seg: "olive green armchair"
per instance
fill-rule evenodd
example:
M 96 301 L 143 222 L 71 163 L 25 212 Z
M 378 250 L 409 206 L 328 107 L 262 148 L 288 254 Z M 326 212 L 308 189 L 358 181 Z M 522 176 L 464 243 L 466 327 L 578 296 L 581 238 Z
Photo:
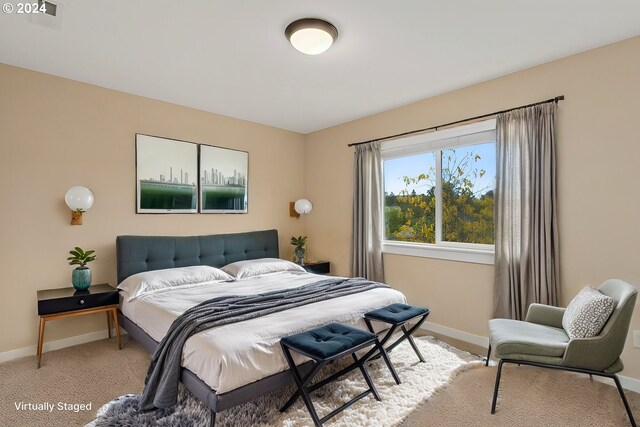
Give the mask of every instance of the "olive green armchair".
M 529 308 L 525 321 L 502 319 L 493 319 L 489 321 L 489 347 L 486 363 L 487 367 L 492 350 L 499 361 L 491 410 L 494 415 L 503 364 L 510 363 L 571 371 L 610 378 L 614 380 L 625 407 L 632 426 L 637 427 L 634 418 L 617 375 L 624 367 L 619 357 L 624 347 L 637 295 L 636 288 L 622 280 L 611 279 L 604 282 L 598 289 L 602 293 L 614 299 L 615 304 L 613 312 L 598 335 L 591 338 L 569 338 L 562 325 L 562 321 L 565 309 L 541 304 L 532 304 Z

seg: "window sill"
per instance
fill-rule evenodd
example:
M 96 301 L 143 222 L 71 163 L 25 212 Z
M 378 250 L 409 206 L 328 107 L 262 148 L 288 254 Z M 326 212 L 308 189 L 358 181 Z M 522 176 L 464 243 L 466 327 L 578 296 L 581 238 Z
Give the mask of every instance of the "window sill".
M 439 246 L 428 244 L 420 244 L 404 242 L 393 242 L 385 241 L 383 244 L 383 253 L 431 258 L 482 264 L 494 265 L 494 250 L 447 246 Z

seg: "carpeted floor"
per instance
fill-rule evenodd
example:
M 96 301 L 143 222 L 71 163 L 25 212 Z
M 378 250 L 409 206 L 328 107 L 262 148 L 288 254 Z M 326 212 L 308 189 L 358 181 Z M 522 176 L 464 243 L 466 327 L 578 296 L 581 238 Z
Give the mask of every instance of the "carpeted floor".
M 614 387 L 591 380 L 586 376 L 527 367 L 507 366 L 504 371 L 496 415 L 489 414 L 492 390 L 495 378 L 496 367 L 470 369 L 461 373 L 446 387 L 411 413 L 403 423 L 403 427 L 434 426 L 534 426 L 544 425 L 565 426 L 628 426 L 625 410 Z M 140 392 L 150 356 L 142 347 L 125 339 L 125 346 L 121 352 L 116 351 L 114 340 L 104 340 L 43 354 L 43 367 L 38 371 L 35 356 L 0 364 L 0 426 L 45 426 L 49 427 L 82 425 L 94 419 L 98 408 L 115 397 L 127 393 Z M 15 409 L 18 402 L 32 403 L 53 402 L 56 406 L 51 413 Z M 640 394 L 626 392 L 637 419 L 640 418 Z M 91 403 L 91 410 L 74 411 L 73 406 L 63 411 L 58 406 L 58 402 L 70 404 Z
M 425 359 L 426 363 L 420 363 L 410 345 L 402 345 L 395 349 L 392 354 L 394 366 L 402 380 L 401 384 L 396 384 L 383 360 L 368 364 L 369 375 L 374 379 L 381 401 L 377 401 L 370 396 L 354 403 L 352 407 L 331 419 L 331 427 L 351 427 L 356 426 L 379 427 L 396 426 L 420 404 L 434 394 L 437 389 L 447 385 L 454 376 L 468 369 L 479 369 L 482 365 L 481 358 L 430 337 L 416 337 L 415 342 Z M 210 415 L 206 407 L 188 393 L 180 393 L 177 406 L 163 411 L 139 412 L 139 394 L 120 397 L 99 410 L 99 417 L 90 427 L 110 427 L 116 425 L 146 427 L 189 425 L 193 427 L 205 427 L 209 425 Z M 241 426 L 264 427 L 308 427 L 311 421 L 308 410 L 300 398 L 284 413 L 279 411 L 296 389 L 291 386 L 221 412 L 216 418 L 216 427 L 236 427 Z M 355 370 L 331 382 L 313 393 L 314 406 L 319 416 L 323 417 L 369 388 L 359 370 Z M 350 364 L 352 358 L 346 358 L 324 368 L 316 378 L 320 380 Z

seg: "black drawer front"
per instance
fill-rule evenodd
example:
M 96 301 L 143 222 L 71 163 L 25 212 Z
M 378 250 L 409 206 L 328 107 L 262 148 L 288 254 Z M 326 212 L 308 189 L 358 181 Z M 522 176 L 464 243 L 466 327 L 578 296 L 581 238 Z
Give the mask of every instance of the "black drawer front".
M 330 263 L 328 262 L 321 262 L 323 263 L 311 264 L 305 265 L 304 267 L 307 272 L 318 274 L 326 274 L 330 273 Z
M 109 292 L 105 293 L 81 295 L 76 295 L 64 298 L 44 300 L 38 301 L 38 314 L 43 315 L 92 308 L 109 305 L 116 305 L 119 303 L 118 298 L 118 292 Z

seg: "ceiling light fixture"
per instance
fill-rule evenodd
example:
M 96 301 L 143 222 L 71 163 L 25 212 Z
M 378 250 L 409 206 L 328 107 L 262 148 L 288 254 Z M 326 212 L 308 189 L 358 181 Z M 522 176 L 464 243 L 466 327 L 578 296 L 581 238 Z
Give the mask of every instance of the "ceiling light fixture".
M 327 50 L 338 37 L 338 31 L 334 25 L 324 20 L 313 18 L 303 18 L 295 21 L 288 25 L 285 31 L 285 35 L 292 45 L 299 51 L 309 55 L 316 55 L 322 53 Z

